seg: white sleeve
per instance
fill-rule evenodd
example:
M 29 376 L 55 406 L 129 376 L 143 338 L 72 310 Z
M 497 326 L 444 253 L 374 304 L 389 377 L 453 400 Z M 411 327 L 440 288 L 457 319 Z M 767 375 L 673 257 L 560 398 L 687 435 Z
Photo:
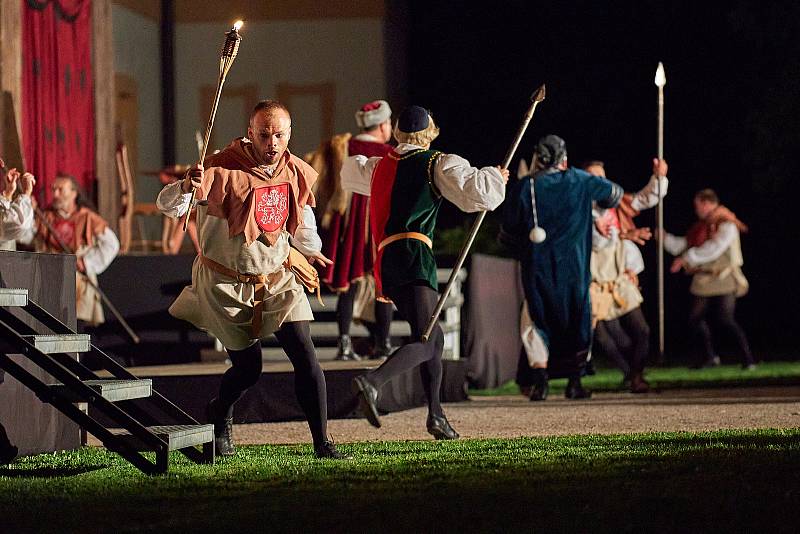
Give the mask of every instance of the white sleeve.
M 303 210 L 303 221 L 301 225 L 297 227 L 294 236 L 290 236 L 290 243 L 302 253 L 307 256 L 321 251 L 322 245 L 321 239 L 317 232 L 316 221 L 314 213 L 311 207 L 306 205 Z
M 665 233 L 664 244 L 664 249 L 670 254 L 674 256 L 680 255 L 686 250 L 687 246 L 687 241 L 686 237 L 680 236 L 675 236 L 669 233 Z
M 35 234 L 34 221 L 34 212 L 30 196 L 26 195 L 19 195 L 13 201 L 9 201 L 0 194 L 0 240 L 5 241 L 19 241 L 26 244 L 31 242 Z
M 644 271 L 644 260 L 640 249 L 635 243 L 629 240 L 623 240 L 625 264 L 625 269 L 631 271 L 637 275 Z
M 110 265 L 115 258 L 119 250 L 119 242 L 113 231 L 107 227 L 103 232 L 95 237 L 95 242 L 82 256 L 87 274 L 100 274 Z
M 497 167 L 486 167 L 479 169 L 471 166 L 467 160 L 456 155 L 443 154 L 438 157 L 434 166 L 434 184 L 445 198 L 451 202 L 464 212 L 491 211 L 498 207 L 503 201 L 505 193 L 505 181 Z
M 647 185 L 633 196 L 631 205 L 635 210 L 640 211 L 651 208 L 657 205 L 659 201 L 659 193 L 661 198 L 666 197 L 669 182 L 666 176 L 662 176 L 657 180 L 655 176 L 651 176 L 650 180 Z
M 341 185 L 344 190 L 354 192 L 366 196 L 370 196 L 371 182 L 372 174 L 377 164 L 382 158 L 378 157 L 368 158 L 362 155 L 357 155 L 346 158 L 343 163 L 340 173 L 341 179 Z
M 165 215 L 174 218 L 180 218 L 188 211 L 191 197 L 191 193 L 183 193 L 181 187 L 183 181 L 178 181 L 167 185 L 160 191 L 156 200 L 156 204 L 159 210 Z
M 723 222 L 719 227 L 714 237 L 705 241 L 702 245 L 688 249 L 683 257 L 691 268 L 693 267 L 716 260 L 730 247 L 738 234 L 738 230 L 735 224 L 731 222 Z

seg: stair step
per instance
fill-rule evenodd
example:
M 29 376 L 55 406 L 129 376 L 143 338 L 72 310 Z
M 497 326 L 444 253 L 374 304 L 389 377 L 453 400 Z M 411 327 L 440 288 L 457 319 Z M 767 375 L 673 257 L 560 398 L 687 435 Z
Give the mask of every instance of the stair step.
M 46 354 L 61 353 L 88 352 L 90 347 L 90 336 L 87 334 L 49 334 L 47 335 L 26 335 L 22 337 L 35 346 L 40 351 Z
M 28 290 L 19 288 L 0 288 L 0 306 L 7 307 L 17 307 L 26 306 L 28 303 Z
M 152 379 L 125 380 L 109 379 L 83 380 L 84 384 L 88 386 L 105 399 L 112 402 L 150 397 L 152 393 Z M 74 402 L 85 402 L 89 400 L 84 398 L 79 394 L 71 390 L 66 386 L 62 384 L 54 384 L 49 387 Z
M 198 425 L 169 425 L 146 427 L 152 432 L 169 444 L 169 450 L 176 450 L 211 442 L 213 441 L 214 437 L 212 424 L 200 424 Z M 137 438 L 124 429 L 112 429 L 112 432 L 124 441 L 131 447 L 141 451 L 151 449 L 147 447 Z

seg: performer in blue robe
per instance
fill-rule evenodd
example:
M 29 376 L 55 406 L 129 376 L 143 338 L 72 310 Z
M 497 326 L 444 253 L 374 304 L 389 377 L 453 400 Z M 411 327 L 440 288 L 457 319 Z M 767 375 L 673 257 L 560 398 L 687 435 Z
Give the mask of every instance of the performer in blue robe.
M 521 387 L 530 387 L 531 400 L 544 400 L 547 395 L 548 376 L 570 378 L 565 395 L 569 398 L 587 398 L 591 393 L 581 387 L 580 376 L 587 360 L 592 335 L 589 290 L 590 278 L 589 263 L 591 254 L 592 202 L 603 208 L 616 207 L 623 195 L 623 189 L 611 181 L 568 166 L 565 141 L 558 136 L 549 135 L 539 140 L 533 156 L 533 175 L 524 177 L 509 187 L 500 238 L 520 254 L 522 280 L 530 318 L 549 355 L 546 368 L 531 368 L 526 355 L 522 355 L 517 380 Z M 532 183 L 535 196 L 531 195 Z

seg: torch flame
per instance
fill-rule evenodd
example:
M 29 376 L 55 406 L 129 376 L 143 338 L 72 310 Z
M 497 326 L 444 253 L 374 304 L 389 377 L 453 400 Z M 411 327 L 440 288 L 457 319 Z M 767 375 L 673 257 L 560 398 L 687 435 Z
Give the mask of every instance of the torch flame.
M 664 69 L 663 64 L 659 62 L 655 76 L 655 80 L 654 82 L 656 86 L 660 87 L 664 87 L 666 83 L 666 78 Z
M 243 22 L 242 20 L 238 20 L 234 23 L 233 28 L 234 30 L 238 32 L 241 28 L 243 26 Z

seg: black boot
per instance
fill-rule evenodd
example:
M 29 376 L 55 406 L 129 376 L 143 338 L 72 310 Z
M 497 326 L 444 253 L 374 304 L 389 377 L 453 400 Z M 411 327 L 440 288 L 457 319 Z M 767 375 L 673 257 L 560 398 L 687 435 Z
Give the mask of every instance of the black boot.
M 459 435 L 452 427 L 444 415 L 439 415 L 429 414 L 427 419 L 426 426 L 428 433 L 432 435 L 437 440 L 451 440 L 458 439 Z
M 328 439 L 315 447 L 315 455 L 317 458 L 324 459 L 349 460 L 353 458 L 342 453 L 337 450 L 333 441 Z
M 215 449 L 217 455 L 228 456 L 235 455 L 236 451 L 233 443 L 232 434 L 233 421 L 232 408 L 228 410 L 228 413 L 220 414 L 218 406 L 218 399 L 215 398 L 210 401 L 207 407 L 206 413 L 208 422 L 214 425 Z
M 381 427 L 377 405 L 378 390 L 368 382 L 365 376 L 358 376 L 353 379 L 352 390 L 357 396 L 361 412 L 372 425 L 377 428 Z
M 391 342 L 391 339 L 387 337 L 387 338 L 381 341 L 376 339 L 373 352 L 370 356 L 371 359 L 377 359 L 386 357 L 390 356 L 395 349 Z
M 592 392 L 589 390 L 584 388 L 581 383 L 580 377 L 570 377 L 565 392 L 565 397 L 572 400 L 585 399 L 591 398 Z
M 545 401 L 549 392 L 549 387 L 547 370 L 543 368 L 534 368 L 532 371 L 534 382 L 530 388 L 529 399 L 532 401 Z
M 362 360 L 360 356 L 354 352 L 351 337 L 345 334 L 346 335 L 340 335 L 338 341 L 338 350 L 335 360 L 347 360 L 357 361 Z

